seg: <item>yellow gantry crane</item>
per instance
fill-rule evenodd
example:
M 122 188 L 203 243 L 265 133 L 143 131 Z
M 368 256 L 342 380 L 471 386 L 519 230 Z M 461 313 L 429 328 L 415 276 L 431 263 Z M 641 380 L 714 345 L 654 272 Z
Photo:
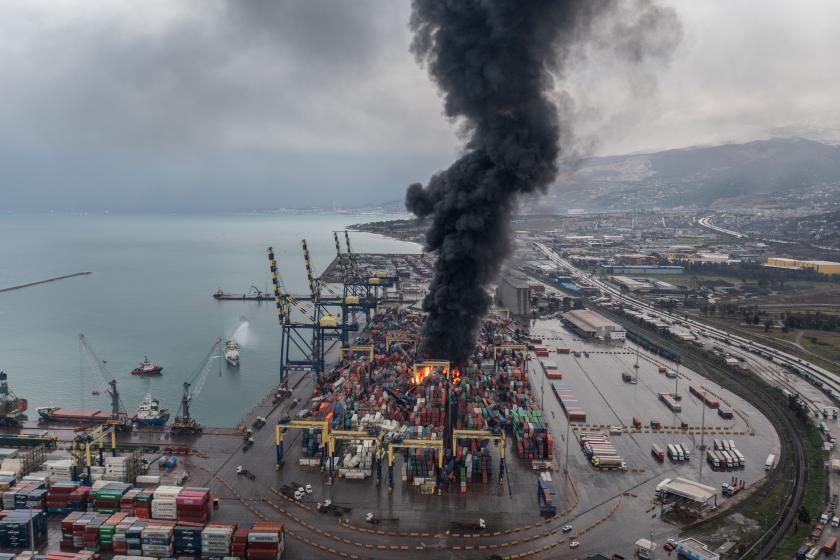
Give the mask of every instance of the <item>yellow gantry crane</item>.
M 394 331 L 386 334 L 386 352 L 390 352 L 392 345 L 398 343 L 409 343 L 416 352 L 417 340 L 416 335 L 405 331 Z
M 441 492 L 439 481 L 444 459 L 444 441 L 441 439 L 404 439 L 391 441 L 388 445 L 388 490 L 392 493 L 394 486 L 394 475 L 393 471 L 394 453 L 394 449 L 433 449 L 437 451 L 437 472 L 435 477 L 438 482 L 438 492 Z
M 334 470 L 336 443 L 339 440 L 351 440 L 373 441 L 373 452 L 376 462 L 376 482 L 378 486 L 381 482 L 380 459 L 380 455 L 381 437 L 374 431 L 369 432 L 354 430 L 331 430 L 328 439 L 328 457 L 329 473 L 328 484 L 331 484 L 335 474 Z
M 344 347 L 339 349 L 339 360 L 342 360 L 351 355 L 355 353 L 361 353 L 366 355 L 369 361 L 373 361 L 374 357 L 374 345 L 350 345 L 352 346 Z
M 506 437 L 504 431 L 500 430 L 482 430 L 460 429 L 454 429 L 452 432 L 452 451 L 454 455 L 457 445 L 457 439 L 466 439 L 489 440 L 496 442 L 499 448 L 500 457 L 499 472 L 499 484 L 502 484 L 505 472 L 505 463 Z
M 328 420 L 298 419 L 293 419 L 285 418 L 278 421 L 275 427 L 276 459 L 276 470 L 279 470 L 284 461 L 284 435 L 287 430 L 292 429 L 311 429 L 320 430 L 321 444 L 326 447 L 329 442 L 329 436 L 330 426 Z M 323 469 L 323 462 L 320 467 Z
M 98 453 L 98 462 L 101 466 L 103 458 L 102 454 L 106 445 L 106 438 L 109 439 L 111 452 L 115 457 L 116 451 L 116 425 L 100 425 L 76 434 L 71 443 L 71 458 L 78 473 L 85 472 L 83 479 L 90 481 L 90 467 L 97 464 L 97 460 L 94 453 Z

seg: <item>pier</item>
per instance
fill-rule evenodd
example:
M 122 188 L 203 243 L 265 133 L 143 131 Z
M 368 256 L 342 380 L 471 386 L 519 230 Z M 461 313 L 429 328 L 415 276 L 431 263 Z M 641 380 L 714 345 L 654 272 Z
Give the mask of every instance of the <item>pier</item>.
M 89 275 L 93 273 L 89 271 L 84 272 L 79 272 L 60 276 L 38 281 L 32 282 L 10 287 L 0 289 L 0 293 L 21 289 L 38 285 L 75 277 Z

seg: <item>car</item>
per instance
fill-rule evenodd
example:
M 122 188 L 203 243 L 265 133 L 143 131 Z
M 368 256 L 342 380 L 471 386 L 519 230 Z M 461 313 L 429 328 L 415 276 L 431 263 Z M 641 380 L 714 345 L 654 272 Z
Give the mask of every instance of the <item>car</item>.
M 565 533 L 572 531 L 573 527 L 573 526 L 569 524 L 562 526 L 562 532 Z
M 665 543 L 663 547 L 664 550 L 668 552 L 669 552 L 675 549 L 675 546 L 670 543 Z
M 311 484 L 306 484 L 305 488 L 305 492 L 308 494 L 310 494 L 313 492 L 313 488 Z
M 580 545 L 579 541 L 575 540 L 571 540 L 569 543 L 569 547 L 572 548 L 576 548 L 580 546 Z
M 677 543 L 676 539 L 672 538 L 668 538 L 666 542 L 674 547 L 676 547 Z

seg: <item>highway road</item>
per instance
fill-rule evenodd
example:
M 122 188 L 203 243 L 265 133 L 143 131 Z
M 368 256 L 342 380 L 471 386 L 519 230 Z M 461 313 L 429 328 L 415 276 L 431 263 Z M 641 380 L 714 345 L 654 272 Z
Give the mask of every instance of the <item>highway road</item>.
M 712 216 L 707 216 L 698 220 L 698 223 L 702 226 L 712 230 L 716 232 L 728 235 L 733 236 L 739 239 L 747 237 L 747 235 L 745 234 L 724 228 L 715 225 L 711 222 Z

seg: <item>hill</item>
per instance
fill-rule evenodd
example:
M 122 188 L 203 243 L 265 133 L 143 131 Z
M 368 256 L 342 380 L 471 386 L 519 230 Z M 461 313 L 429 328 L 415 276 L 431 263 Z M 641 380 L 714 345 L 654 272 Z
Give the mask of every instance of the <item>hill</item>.
M 653 153 L 593 158 L 582 161 L 576 170 L 564 173 L 548 196 L 548 201 L 562 208 L 617 210 L 637 208 L 671 208 L 680 207 L 721 208 L 790 207 L 813 204 L 823 210 L 832 204 L 838 204 L 840 189 L 840 147 L 804 139 L 785 139 L 778 138 L 739 144 L 675 149 Z

